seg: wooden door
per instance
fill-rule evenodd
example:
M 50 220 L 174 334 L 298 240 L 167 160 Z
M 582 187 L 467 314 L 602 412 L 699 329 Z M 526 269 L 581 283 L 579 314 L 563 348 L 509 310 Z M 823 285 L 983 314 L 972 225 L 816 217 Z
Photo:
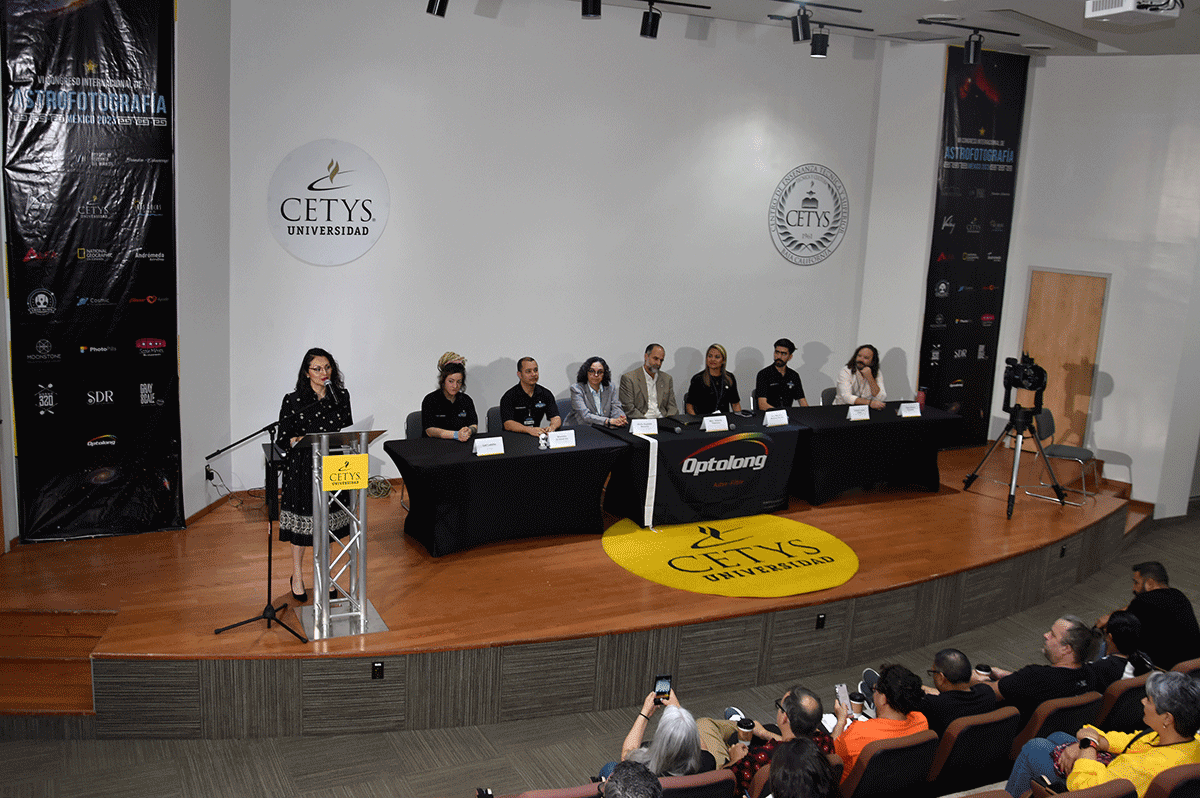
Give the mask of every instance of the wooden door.
M 1053 412 L 1056 428 L 1055 443 L 1083 446 L 1086 436 L 1107 281 L 1104 275 L 1067 273 L 1033 270 L 1031 278 L 1022 350 L 1033 356 L 1038 364 L 1047 371 L 1047 384 L 1042 404 Z M 1022 397 L 1019 401 L 1028 407 L 1032 400 Z

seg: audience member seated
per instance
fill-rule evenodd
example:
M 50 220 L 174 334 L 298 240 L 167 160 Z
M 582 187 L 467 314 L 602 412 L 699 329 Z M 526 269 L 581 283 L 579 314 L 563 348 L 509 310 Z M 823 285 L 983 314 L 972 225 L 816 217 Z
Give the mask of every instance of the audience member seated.
M 1039 704 L 1046 700 L 1075 696 L 1091 690 L 1087 674 L 1082 670 L 1082 663 L 1087 660 L 1094 637 L 1091 628 L 1076 616 L 1066 615 L 1057 620 L 1044 636 L 1043 653 L 1050 665 L 1030 664 L 1013 673 L 993 666 L 990 681 L 975 673 L 971 676 L 973 683 L 982 683 L 994 690 L 998 698 L 1016 706 L 1021 713 L 1022 724 L 1027 723 Z
M 626 760 L 617 764 L 604 784 L 603 794 L 604 798 L 662 798 L 663 789 L 660 781 L 643 763 Z
M 1165 567 L 1156 560 L 1133 565 L 1133 601 L 1125 608 L 1139 618 L 1141 626 L 1141 649 L 1155 667 L 1165 670 L 1173 668 L 1178 662 L 1200 657 L 1200 629 L 1191 602 L 1185 594 L 1170 586 Z M 1105 628 L 1110 616 L 1104 616 L 1097 620 L 1097 627 Z
M 1111 613 L 1103 632 L 1106 655 L 1083 665 L 1093 689 L 1102 693 L 1116 680 L 1142 675 L 1150 670 L 1146 656 L 1139 651 L 1140 620 L 1128 611 L 1118 610 Z
M 933 668 L 928 671 L 933 680 L 934 688 L 925 688 L 918 710 L 926 717 L 930 729 L 942 736 L 951 722 L 961 717 L 989 712 L 996 708 L 997 698 L 990 686 L 982 684 L 971 684 L 972 666 L 964 653 L 956 649 L 948 648 L 940 651 L 934 657 Z
M 642 707 L 622 745 L 621 760 L 644 763 L 655 776 L 681 776 L 713 770 L 716 764 L 712 754 L 702 749 L 696 722 L 691 713 L 682 707 L 673 689 L 668 698 L 662 701 L 663 711 L 652 742 L 644 743 L 643 739 L 651 717 L 659 708 L 655 692 L 648 693 Z M 599 772 L 602 779 L 611 772 L 617 763 L 609 763 Z
M 759 769 L 771 761 L 772 753 L 780 743 L 802 737 L 812 740 L 823 753 L 833 753 L 833 739 L 820 724 L 824 713 L 820 698 L 812 691 L 799 685 L 791 687 L 776 703 L 776 732 L 754 720 L 753 740 L 748 744 L 730 740 L 737 735 L 736 722 L 745 714 L 733 707 L 726 710 L 727 720 L 701 718 L 697 720 L 702 746 L 712 754 L 718 765 L 730 768 L 735 774 L 739 791 L 746 792 Z
M 583 363 L 578 371 L 576 383 L 570 386 L 570 394 L 572 409 L 565 422 L 566 426 L 593 425 L 612 427 L 624 427 L 628 422 L 618 397 L 618 387 L 612 384 L 610 369 L 602 357 L 594 356 Z
M 741 411 L 740 399 L 735 376 L 727 370 L 727 357 L 725 348 L 718 344 L 713 344 L 707 349 L 705 369 L 692 377 L 685 399 L 685 411 L 691 415 L 706 415 Z
M 1005 789 L 1013 797 L 1019 796 L 1029 789 L 1030 780 L 1044 776 L 1052 782 L 1064 780 L 1069 790 L 1080 790 L 1117 779 L 1127 779 L 1135 785 L 1139 796 L 1144 796 L 1152 780 L 1161 771 L 1179 765 L 1200 763 L 1200 743 L 1195 736 L 1200 727 L 1200 683 L 1183 673 L 1151 673 L 1146 684 L 1147 696 L 1143 700 L 1146 729 L 1136 734 L 1117 732 L 1103 732 L 1090 725 L 1080 729 L 1075 736 L 1059 732 L 1026 743 L 1016 761 Z
M 562 423 L 553 394 L 539 384 L 539 370 L 537 362 L 532 357 L 522 357 L 517 364 L 519 382 L 502 396 L 499 404 L 503 430 L 526 433 L 536 437 L 557 430 Z
M 835 701 L 834 709 L 837 720 L 832 732 L 835 752 L 844 762 L 842 781 L 848 776 L 863 748 L 869 743 L 875 740 L 906 736 L 929 729 L 927 719 L 918 709 L 923 696 L 921 680 L 904 666 L 884 663 L 880 668 L 878 680 L 871 686 L 876 715 L 875 719 L 859 720 L 847 725 L 850 710 L 839 701 Z
M 768 798 L 825 798 L 838 795 L 838 784 L 826 753 L 821 750 L 817 744 L 807 738 L 801 737 L 779 743 L 770 760 L 770 771 L 765 794 Z
M 472 400 L 465 392 L 465 358 L 453 352 L 445 352 L 439 360 L 438 389 L 423 397 L 421 411 L 421 425 L 426 437 L 467 441 L 478 431 L 478 417 Z

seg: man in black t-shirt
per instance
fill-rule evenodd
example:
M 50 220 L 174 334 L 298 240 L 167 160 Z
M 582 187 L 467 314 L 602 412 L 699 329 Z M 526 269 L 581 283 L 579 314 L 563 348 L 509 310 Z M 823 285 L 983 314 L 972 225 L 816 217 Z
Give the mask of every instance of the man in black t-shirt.
M 786 338 L 781 338 L 774 343 L 774 363 L 759 371 L 756 378 L 757 409 L 762 411 L 791 407 L 795 401 L 804 407 L 808 406 L 799 375 L 787 366 L 796 348 L 793 342 Z
M 1001 700 L 1016 706 L 1021 713 L 1022 723 L 1027 723 L 1038 705 L 1047 700 L 1078 695 L 1091 689 L 1087 675 L 1081 665 L 1087 658 L 1094 639 L 1091 629 L 1078 617 L 1067 615 L 1058 619 L 1044 636 L 1043 653 L 1050 665 L 1030 664 L 1015 672 L 992 667 L 992 678 L 997 681 L 985 680 L 976 673 L 972 675 L 972 682 L 989 686 Z
M 918 708 L 926 717 L 930 728 L 942 737 L 951 722 L 961 717 L 989 712 L 996 708 L 997 696 L 989 686 L 984 684 L 971 684 L 972 667 L 966 655 L 958 649 L 948 648 L 940 651 L 935 655 L 933 668 L 928 671 L 933 680 L 934 688 L 924 687 L 925 693 Z
M 1140 647 L 1155 667 L 1169 670 L 1179 662 L 1200 657 L 1200 630 L 1191 601 L 1180 590 L 1170 587 L 1165 567 L 1160 562 L 1151 561 L 1133 565 L 1133 599 L 1126 609 L 1137 616 L 1141 624 Z M 1108 624 L 1109 615 L 1097 620 L 1097 626 L 1103 628 Z
M 527 433 L 536 437 L 557 430 L 562 422 L 557 407 L 557 403 L 552 393 L 538 384 L 539 374 L 537 361 L 530 357 L 522 357 L 517 364 L 519 382 L 503 395 L 500 402 L 500 414 L 504 430 Z

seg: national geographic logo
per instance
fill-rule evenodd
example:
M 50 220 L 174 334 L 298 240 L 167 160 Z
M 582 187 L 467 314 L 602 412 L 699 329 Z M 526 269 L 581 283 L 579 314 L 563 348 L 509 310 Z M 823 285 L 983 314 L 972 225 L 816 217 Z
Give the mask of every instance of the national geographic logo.
M 778 185 L 771 199 L 768 222 L 771 238 L 780 254 L 786 259 L 798 265 L 812 265 L 829 258 L 842 240 L 847 230 L 849 214 L 849 203 L 846 189 L 836 174 L 825 166 L 811 163 L 797 167 L 787 174 Z
M 760 515 L 724 521 L 642 528 L 628 518 L 612 526 L 604 534 L 603 545 L 610 558 L 629 571 L 657 583 L 694 592 L 731 596 L 775 597 L 794 595 L 833 587 L 848 581 L 858 569 L 858 558 L 850 547 L 831 535 L 812 526 L 776 516 Z

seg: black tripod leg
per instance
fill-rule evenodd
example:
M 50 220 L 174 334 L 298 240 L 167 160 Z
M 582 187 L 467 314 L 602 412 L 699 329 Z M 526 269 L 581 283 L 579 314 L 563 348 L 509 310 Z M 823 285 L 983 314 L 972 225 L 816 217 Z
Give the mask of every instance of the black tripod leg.
M 988 458 L 996 447 L 1007 435 L 1013 428 L 1014 428 L 1011 420 L 1006 426 L 1001 434 L 991 445 L 978 465 L 964 480 L 964 490 L 969 489 L 978 476 L 978 473 L 986 462 Z
M 268 517 L 268 556 L 266 589 L 267 593 L 267 603 L 260 614 L 221 628 L 214 629 L 214 634 L 219 634 L 228 630 L 260 620 L 265 620 L 269 629 L 272 622 L 277 623 L 303 643 L 309 643 L 308 639 L 290 627 L 277 616 L 286 609 L 287 603 L 282 604 L 277 608 L 273 606 L 271 598 L 272 565 L 273 559 L 273 523 Z

